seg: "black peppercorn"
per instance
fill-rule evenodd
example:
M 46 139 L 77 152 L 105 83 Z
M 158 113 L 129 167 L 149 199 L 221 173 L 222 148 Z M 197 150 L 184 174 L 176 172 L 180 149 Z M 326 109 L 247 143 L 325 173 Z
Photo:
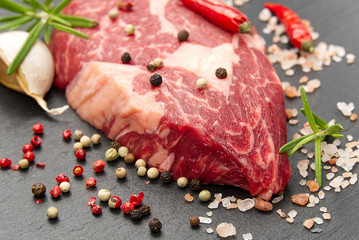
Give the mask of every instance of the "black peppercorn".
M 148 64 L 146 67 L 149 71 L 154 72 L 156 70 L 156 66 L 153 64 Z
M 160 86 L 162 82 L 162 76 L 158 74 L 153 74 L 155 75 L 152 75 L 150 79 L 150 83 L 154 86 Z
M 150 214 L 151 209 L 148 205 L 144 205 L 139 208 L 139 209 L 142 214 L 142 216 L 144 216 Z
M 117 150 L 117 152 L 120 147 L 121 147 L 119 143 L 117 142 L 111 142 L 110 148 L 113 148 Z
M 46 190 L 46 186 L 44 184 L 40 183 L 34 183 L 32 186 L 32 193 L 37 197 L 43 197 L 45 194 Z
M 161 222 L 156 218 L 153 218 L 149 223 L 149 227 L 151 231 L 152 232 L 156 233 L 160 231 L 162 226 Z
M 194 191 L 199 191 L 201 188 L 201 184 L 200 180 L 196 179 L 193 179 L 191 180 L 189 185 L 191 190 Z
M 124 63 L 127 63 L 131 61 L 131 57 L 129 53 L 125 52 L 121 57 L 121 61 Z
M 177 37 L 180 42 L 186 41 L 188 39 L 189 35 L 188 31 L 187 31 L 185 29 L 181 30 L 179 33 L 178 31 Z
M 160 174 L 160 178 L 161 182 L 166 183 L 171 183 L 172 181 L 172 177 L 173 179 L 172 173 L 167 171 L 165 171 Z
M 225 68 L 218 68 L 215 73 L 217 78 L 222 79 L 226 78 L 227 76 L 227 72 Z
M 197 217 L 192 217 L 190 220 L 190 224 L 192 227 L 196 227 L 199 226 L 200 222 L 200 219 Z
M 137 221 L 141 220 L 142 216 L 142 212 L 138 209 L 136 209 L 132 211 L 131 216 L 133 220 Z

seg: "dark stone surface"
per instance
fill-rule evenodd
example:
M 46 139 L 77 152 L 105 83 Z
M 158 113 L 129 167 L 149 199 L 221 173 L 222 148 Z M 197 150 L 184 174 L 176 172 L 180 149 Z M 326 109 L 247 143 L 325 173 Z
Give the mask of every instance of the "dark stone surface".
M 46 163 L 45 169 L 36 168 L 33 163 L 26 171 L 0 170 L 0 222 L 0 239 L 192 239 L 219 239 L 215 233 L 211 235 L 206 233 L 207 226 L 215 229 L 218 224 L 224 221 L 233 223 L 237 230 L 237 236 L 229 239 L 242 239 L 242 234 L 250 232 L 255 239 L 358 239 L 359 202 L 357 198 L 359 191 L 358 185 L 350 186 L 340 193 L 326 192 L 326 197 L 314 208 L 299 207 L 290 203 L 290 196 L 296 193 L 307 192 L 306 187 L 300 187 L 298 183 L 301 178 L 296 168 L 297 161 L 306 158 L 299 153 L 290 158 L 293 175 L 286 189 L 284 200 L 274 206 L 276 211 L 279 207 L 286 213 L 295 208 L 298 214 L 293 224 L 289 224 L 275 213 L 263 213 L 253 209 L 245 213 L 234 210 L 226 210 L 221 207 L 213 211 L 213 223 L 209 225 L 202 224 L 198 229 L 192 229 L 189 224 L 189 219 L 193 216 L 206 216 L 207 204 L 200 203 L 195 192 L 177 187 L 175 183 L 164 185 L 158 180 L 153 180 L 147 185 L 147 177 L 138 177 L 134 166 L 128 166 L 121 160 L 108 163 L 103 173 L 94 174 L 91 164 L 96 160 L 104 158 L 104 154 L 110 143 L 104 136 L 101 145 L 87 149 L 87 159 L 81 163 L 76 160 L 72 148 L 73 140 L 67 142 L 62 139 L 62 130 L 67 129 L 80 129 L 88 135 L 99 132 L 81 120 L 72 109 L 59 116 L 49 117 L 31 98 L 8 89 L 0 85 L 0 157 L 9 157 L 15 163 L 22 158 L 22 146 L 28 142 L 33 135 L 32 125 L 40 121 L 45 127 L 42 147 L 35 150 L 36 160 Z M 358 44 L 359 31 L 356 25 L 359 21 L 359 5 L 357 0 L 306 0 L 296 1 L 284 1 L 305 19 L 310 19 L 316 31 L 320 32 L 320 40 L 343 46 L 359 57 Z M 359 128 L 357 122 L 353 123 L 335 108 L 338 101 L 353 102 L 359 108 L 358 92 L 359 86 L 358 79 L 359 71 L 356 63 L 349 66 L 343 62 L 333 64 L 322 71 L 307 74 L 310 79 L 319 78 L 322 82 L 321 88 L 308 97 L 314 111 L 328 121 L 334 118 L 344 126 L 346 134 L 352 134 L 355 140 L 359 138 Z M 102 216 L 93 216 L 87 204 L 89 197 L 97 195 L 97 191 L 102 188 L 106 188 L 126 202 L 132 193 L 144 192 L 144 203 L 151 206 L 151 214 L 139 222 L 134 222 L 120 211 L 109 209 L 106 203 L 101 203 L 103 210 Z M 321 225 L 322 233 L 314 234 L 306 230 L 302 225 L 304 219 L 320 216 L 319 206 L 326 206 L 332 217 Z M 56 185 L 55 177 L 62 173 L 67 173 L 71 183 L 71 191 L 55 200 L 50 197 L 49 190 Z M 259 31 L 264 27 L 264 23 L 260 23 L 257 17 L 263 2 L 253 0 L 241 8 L 250 18 Z M 212 193 L 222 192 L 224 196 L 249 197 L 248 193 L 238 188 L 226 186 L 206 186 Z M 67 103 L 63 92 L 52 88 L 46 98 L 50 107 L 58 107 Z M 38 205 L 31 192 L 31 185 L 36 182 L 43 182 L 48 190 L 43 202 Z M 151 234 L 147 223 L 154 217 L 159 218 L 164 225 L 160 234 Z M 289 81 L 297 86 L 299 78 L 304 74 L 299 69 L 295 69 L 298 73 L 293 77 L 286 77 L 276 64 L 279 75 L 283 81 Z M 56 206 L 59 210 L 59 217 L 55 220 L 48 220 L 45 213 L 49 206 Z M 117 180 L 114 171 L 121 166 L 128 168 L 128 177 L 124 180 Z M 75 178 L 72 173 L 73 166 L 81 164 L 86 169 L 83 177 Z M 97 188 L 86 190 L 85 181 L 88 177 L 95 177 L 98 182 Z M 286 107 L 301 107 L 300 99 L 286 100 Z M 186 203 L 183 197 L 189 191 L 195 198 L 194 203 Z M 300 126 L 288 126 L 288 138 L 292 137 Z M 261 34 L 269 43 L 270 35 Z M 314 172 L 310 171 L 309 179 L 314 179 Z M 304 123 L 304 118 L 299 115 L 300 125 Z M 8 14 L 0 10 L 0 17 Z M 323 181 L 326 186 L 329 182 L 323 177 Z M 358 173 L 357 165 L 352 172 Z M 323 169 L 323 176 L 328 172 Z

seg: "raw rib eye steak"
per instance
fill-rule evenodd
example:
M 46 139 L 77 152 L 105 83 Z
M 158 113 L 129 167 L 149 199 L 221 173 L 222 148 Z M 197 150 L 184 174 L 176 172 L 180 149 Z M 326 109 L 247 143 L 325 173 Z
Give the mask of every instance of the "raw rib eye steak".
M 286 141 L 286 125 L 283 94 L 279 78 L 265 56 L 263 44 L 258 34 L 250 35 L 231 34 L 219 28 L 185 7 L 177 0 L 134 0 L 132 12 L 120 11 L 117 20 L 111 20 L 107 13 L 116 6 L 116 1 L 101 1 L 74 0 L 65 10 L 68 14 L 84 16 L 97 20 L 100 24 L 97 28 L 84 30 L 90 36 L 90 40 L 84 40 L 74 36 L 60 32 L 55 32 L 52 37 L 52 50 L 56 63 L 57 76 L 55 85 L 61 88 L 66 88 L 66 95 L 69 103 L 83 119 L 104 132 L 109 138 L 129 147 L 136 157 L 145 159 L 150 167 L 154 166 L 163 171 L 171 171 L 176 179 L 182 176 L 192 179 L 199 179 L 203 183 L 225 184 L 238 186 L 269 200 L 272 194 L 284 189 L 289 180 L 291 172 L 286 155 L 279 154 L 278 150 Z M 154 72 L 162 76 L 164 82 L 158 87 L 153 87 L 149 80 L 153 73 L 146 69 L 146 65 L 158 57 L 163 59 L 165 65 Z M 187 41 L 179 43 L 176 33 L 185 28 L 190 34 Z M 220 67 L 226 68 L 228 75 L 226 79 L 218 79 L 215 75 L 215 70 Z M 201 90 L 196 87 L 196 80 L 204 77 L 208 82 L 207 88 Z M 133 24 L 136 28 L 135 34 L 128 36 L 123 29 L 128 24 Z M 126 64 L 121 62 L 121 56 L 125 51 L 131 55 L 132 61 Z

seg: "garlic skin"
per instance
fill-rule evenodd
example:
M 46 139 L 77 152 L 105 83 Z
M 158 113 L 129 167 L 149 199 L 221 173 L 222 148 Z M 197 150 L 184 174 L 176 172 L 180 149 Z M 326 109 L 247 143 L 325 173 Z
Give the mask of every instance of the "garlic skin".
M 43 99 L 51 87 L 54 79 L 54 61 L 51 53 L 45 43 L 39 40 L 34 45 L 16 72 L 9 76 L 6 73 L 7 68 L 14 59 L 28 36 L 28 32 L 22 31 L 12 31 L 8 32 L 0 33 L 0 82 L 11 89 L 24 93 L 34 98 L 44 110 L 53 115 L 60 114 L 70 107 L 68 105 L 58 108 L 49 110 L 46 101 Z

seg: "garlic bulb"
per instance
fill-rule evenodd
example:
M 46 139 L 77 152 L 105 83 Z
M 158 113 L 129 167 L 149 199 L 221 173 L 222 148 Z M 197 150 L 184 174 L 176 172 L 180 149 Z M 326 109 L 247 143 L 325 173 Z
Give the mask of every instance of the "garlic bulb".
M 46 101 L 44 99 L 46 93 L 48 92 L 52 85 L 54 77 L 54 61 L 51 53 L 45 43 L 39 40 L 34 45 L 20 66 L 18 70 L 11 75 L 6 75 L 7 68 L 14 59 L 28 36 L 28 33 L 23 31 L 12 31 L 8 32 L 0 33 L 0 82 L 7 87 L 22 93 L 24 93 L 33 98 L 34 98 L 43 109 L 52 115 L 61 114 L 70 107 L 68 105 L 58 108 L 52 109 L 48 109 Z

